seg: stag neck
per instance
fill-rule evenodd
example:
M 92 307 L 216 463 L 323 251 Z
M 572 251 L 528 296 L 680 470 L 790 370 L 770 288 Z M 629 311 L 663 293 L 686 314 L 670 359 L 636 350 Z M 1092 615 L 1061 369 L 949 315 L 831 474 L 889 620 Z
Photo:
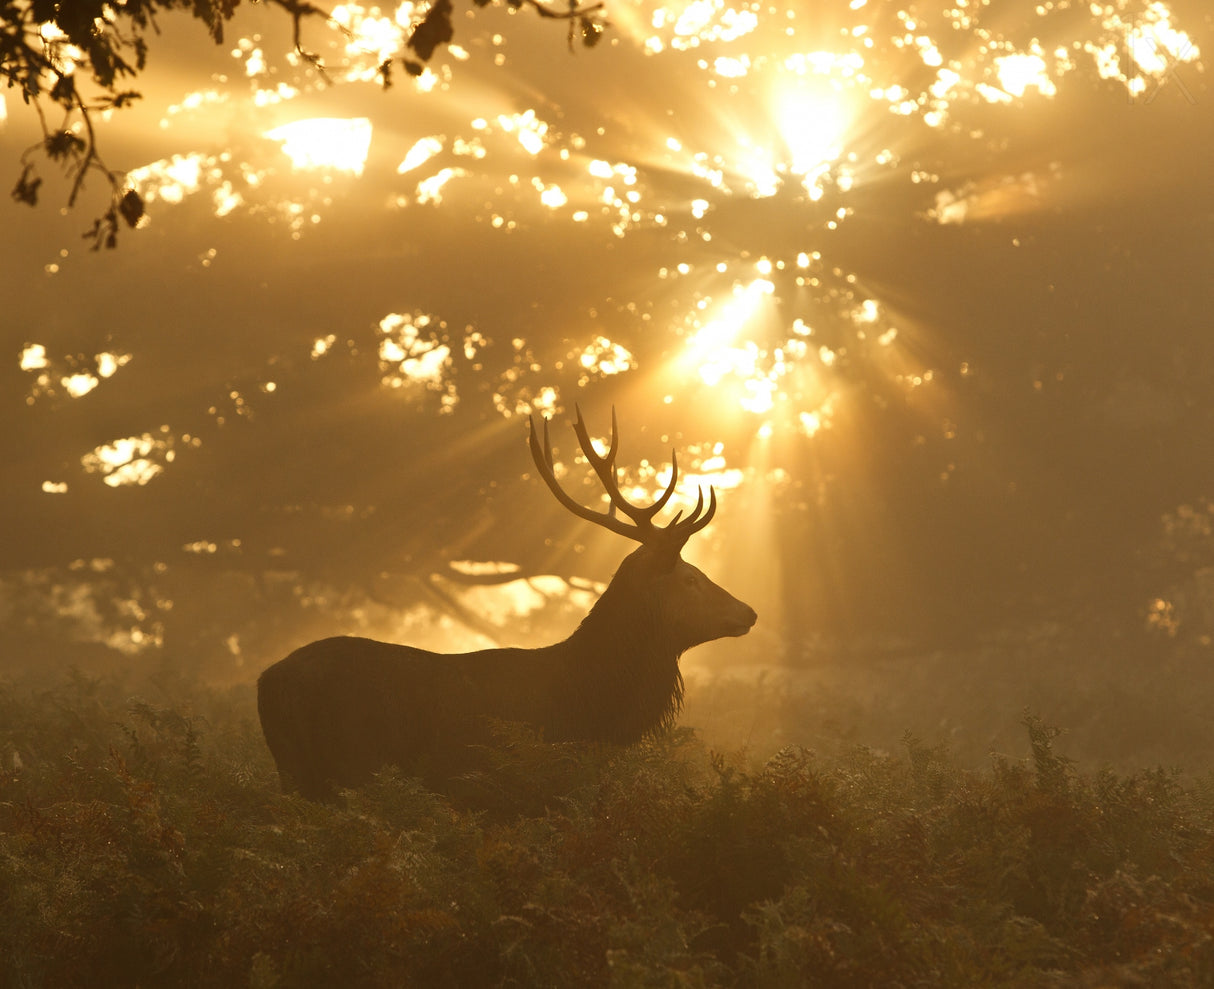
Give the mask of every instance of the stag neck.
M 685 647 L 671 640 L 667 624 L 663 621 L 655 601 L 645 593 L 638 593 L 632 581 L 620 580 L 618 573 L 573 633 L 562 645 L 568 644 L 575 655 L 592 655 L 616 667 L 676 665 Z M 640 564 L 638 556 L 654 552 L 653 547 L 642 547 L 631 554 L 621 565 L 621 572 L 630 565 Z
M 577 686 L 567 694 L 569 727 L 564 733 L 571 737 L 631 745 L 652 731 L 672 727 L 683 705 L 684 685 L 678 662 L 681 652 L 665 639 L 652 617 L 633 613 L 625 616 L 616 613 L 608 597 L 609 589 L 573 633 L 554 648 L 559 650 L 569 683 Z

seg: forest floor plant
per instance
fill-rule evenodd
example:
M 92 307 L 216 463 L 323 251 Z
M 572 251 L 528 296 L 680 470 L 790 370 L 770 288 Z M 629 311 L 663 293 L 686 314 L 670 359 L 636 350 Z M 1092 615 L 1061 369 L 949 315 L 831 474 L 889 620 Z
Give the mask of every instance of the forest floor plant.
M 761 765 L 707 751 L 690 728 L 676 729 L 633 748 L 545 744 L 517 726 L 501 725 L 489 769 L 446 798 L 390 771 L 333 807 L 282 794 L 257 727 L 251 687 L 220 689 L 165 675 L 139 682 L 74 674 L 47 686 L 25 681 L 0 683 L 0 984 L 8 986 L 817 986 L 1210 986 L 1214 977 L 1214 781 L 1157 768 L 1131 773 L 1080 769 L 1056 750 L 1057 729 L 1025 714 L 1031 756 L 1021 761 L 995 756 L 984 770 L 960 769 L 947 751 L 908 737 L 897 755 L 856 748 L 839 756 L 787 748 Z

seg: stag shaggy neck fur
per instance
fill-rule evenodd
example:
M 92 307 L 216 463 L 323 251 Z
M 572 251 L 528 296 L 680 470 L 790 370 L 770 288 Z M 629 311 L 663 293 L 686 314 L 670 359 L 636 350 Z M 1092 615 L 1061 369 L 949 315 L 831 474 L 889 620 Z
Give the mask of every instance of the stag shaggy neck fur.
M 568 724 L 548 724 L 553 740 L 589 740 L 633 744 L 647 733 L 672 726 L 683 705 L 684 685 L 678 660 L 689 644 L 677 642 L 663 619 L 660 599 L 646 580 L 654 564 L 644 548 L 628 556 L 600 599 L 570 638 L 551 648 L 560 650 L 570 684 L 559 720 Z

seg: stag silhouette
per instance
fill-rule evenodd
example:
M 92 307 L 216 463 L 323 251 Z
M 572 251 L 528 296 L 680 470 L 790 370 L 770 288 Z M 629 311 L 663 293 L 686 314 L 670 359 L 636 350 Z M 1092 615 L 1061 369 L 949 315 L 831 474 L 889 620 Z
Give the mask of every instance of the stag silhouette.
M 491 741 L 494 722 L 524 722 L 539 730 L 546 741 L 597 741 L 627 745 L 673 724 L 682 705 L 684 685 L 679 666 L 680 654 L 699 643 L 747 633 L 758 617 L 753 609 L 718 586 L 679 555 L 688 539 L 711 522 L 718 503 L 711 487 L 706 505 L 702 488 L 690 515 L 679 513 L 665 526 L 653 521 L 674 492 L 679 470 L 673 454 L 670 483 L 652 504 L 638 507 L 620 493 L 615 462 L 619 437 L 614 410 L 608 451 L 598 454 L 578 408 L 573 428 L 582 450 L 609 497 L 609 509 L 603 513 L 581 505 L 564 491 L 556 479 L 546 419 L 541 447 L 533 417 L 528 442 L 539 474 L 562 505 L 579 517 L 641 543 L 620 565 L 608 586 L 575 631 L 560 643 L 533 649 L 504 647 L 451 655 L 356 637 L 326 638 L 301 647 L 263 672 L 258 682 L 258 709 L 263 731 L 284 787 L 311 799 L 332 800 L 339 789 L 361 786 L 380 768 L 391 764 L 441 790 L 472 764 L 471 753 Z

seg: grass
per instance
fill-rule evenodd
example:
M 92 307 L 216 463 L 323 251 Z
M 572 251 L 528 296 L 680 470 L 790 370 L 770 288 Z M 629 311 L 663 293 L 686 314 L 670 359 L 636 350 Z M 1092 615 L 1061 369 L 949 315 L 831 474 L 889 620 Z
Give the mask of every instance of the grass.
M 824 756 L 788 747 L 761 765 L 707 751 L 692 730 L 682 728 L 631 750 L 544 744 L 506 725 L 492 771 L 441 797 L 390 771 L 334 808 L 281 794 L 256 721 L 251 687 L 218 689 L 163 675 L 141 683 L 76 674 L 39 687 L 27 681 L 0 684 L 0 984 L 7 986 L 953 986 L 1214 985 L 1214 784 L 1166 770 L 1081 770 L 1058 751 L 1057 729 L 1027 714 L 1022 725 L 1031 755 L 964 769 L 947 749 L 907 737 L 892 755 L 858 747 Z

